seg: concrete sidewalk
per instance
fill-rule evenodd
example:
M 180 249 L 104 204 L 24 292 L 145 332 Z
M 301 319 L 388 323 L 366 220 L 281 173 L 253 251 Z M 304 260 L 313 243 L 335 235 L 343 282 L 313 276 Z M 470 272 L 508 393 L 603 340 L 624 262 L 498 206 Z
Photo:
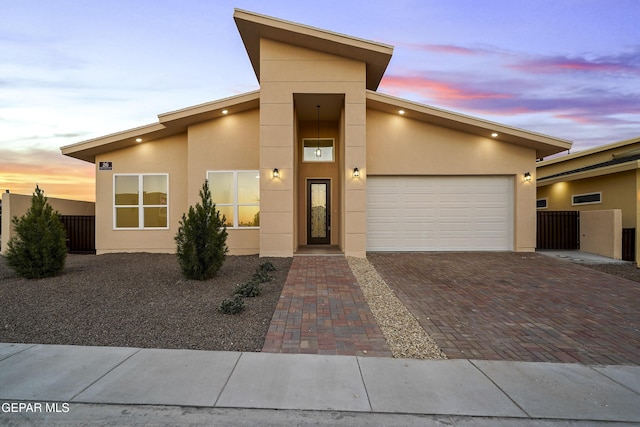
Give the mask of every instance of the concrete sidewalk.
M 178 424 L 249 425 L 377 425 L 381 424 L 436 425 L 447 423 L 454 425 L 607 425 L 640 423 L 640 366 L 590 366 L 571 364 L 461 360 L 433 361 L 369 357 L 227 352 L 22 344 L 0 344 L 0 424 L 135 424 L 174 425 Z

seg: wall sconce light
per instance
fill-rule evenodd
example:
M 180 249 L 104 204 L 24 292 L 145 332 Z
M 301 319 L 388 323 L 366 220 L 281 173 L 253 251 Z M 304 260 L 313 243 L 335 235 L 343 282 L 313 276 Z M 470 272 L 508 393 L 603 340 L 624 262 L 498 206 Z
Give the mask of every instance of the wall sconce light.
M 358 178 L 360 176 L 360 172 L 358 168 L 359 167 L 355 167 L 353 170 L 353 177 Z
M 272 177 L 275 178 L 279 178 L 279 172 L 278 168 L 274 168 L 272 173 Z
M 524 180 L 527 181 L 531 181 L 532 178 L 530 172 L 525 172 L 524 175 Z

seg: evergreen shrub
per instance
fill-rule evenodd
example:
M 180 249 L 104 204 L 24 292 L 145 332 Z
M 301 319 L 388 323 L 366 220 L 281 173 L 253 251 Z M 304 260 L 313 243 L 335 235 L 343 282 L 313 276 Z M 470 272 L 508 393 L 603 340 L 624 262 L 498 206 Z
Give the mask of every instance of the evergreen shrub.
M 197 203 L 195 208 L 191 205 L 187 215 L 183 214 L 175 240 L 177 245 L 177 255 L 182 273 L 187 279 L 204 280 L 213 277 L 222 266 L 229 248 L 226 246 L 227 233 L 225 224 L 226 220 L 225 216 L 220 214 L 212 200 L 208 183 L 206 179 L 200 192 L 201 203 Z
M 7 243 L 6 257 L 8 265 L 16 271 L 18 275 L 30 279 L 35 279 L 54 276 L 62 272 L 64 268 L 67 253 L 66 242 L 66 232 L 57 212 L 49 204 L 42 190 L 37 185 L 31 200 L 31 205 L 23 217 L 12 217 L 12 223 L 15 229 L 15 234 Z

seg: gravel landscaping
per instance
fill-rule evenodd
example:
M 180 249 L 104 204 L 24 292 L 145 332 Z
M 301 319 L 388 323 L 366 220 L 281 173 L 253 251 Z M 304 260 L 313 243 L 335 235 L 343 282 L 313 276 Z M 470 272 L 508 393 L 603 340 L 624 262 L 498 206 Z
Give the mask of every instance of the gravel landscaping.
M 381 330 L 395 358 L 430 359 L 443 359 L 447 358 L 435 342 L 425 331 L 415 317 L 397 297 L 367 259 L 348 257 L 348 263 Z
M 101 255 L 69 255 L 63 275 L 34 281 L 20 278 L 6 265 L 6 260 L 0 256 L 0 342 L 194 349 L 229 351 L 261 351 L 268 328 L 291 264 L 292 258 L 260 258 L 256 256 L 228 256 L 223 267 L 215 278 L 204 282 L 185 280 L 181 275 L 175 255 L 142 253 L 120 254 Z M 447 358 L 366 259 L 348 258 L 348 262 L 395 357 L 414 358 Z M 232 296 L 235 286 L 249 280 L 258 267 L 266 261 L 272 262 L 277 270 L 269 273 L 275 280 L 262 285 L 262 295 L 246 299 L 247 309 L 239 315 L 223 315 L 217 309 L 222 300 Z M 583 266 L 640 282 L 640 271 L 633 263 L 587 265 Z
M 633 281 L 640 282 L 640 270 L 635 263 L 631 262 L 629 263 L 622 263 L 600 264 L 582 264 L 586 267 Z
M 175 254 L 129 253 L 99 255 L 68 255 L 64 274 L 52 278 L 32 280 L 19 278 L 7 265 L 4 258 L 0 256 L 0 342 L 10 342 L 77 345 L 241 351 L 261 351 L 265 336 L 290 267 L 291 258 L 260 258 L 256 256 L 229 256 L 215 278 L 204 282 L 183 280 Z M 247 308 L 240 315 L 226 315 L 219 313 L 217 309 L 223 299 L 231 297 L 235 286 L 249 280 L 260 264 L 270 260 L 277 270 L 269 273 L 275 280 L 263 284 L 261 296 L 246 299 Z

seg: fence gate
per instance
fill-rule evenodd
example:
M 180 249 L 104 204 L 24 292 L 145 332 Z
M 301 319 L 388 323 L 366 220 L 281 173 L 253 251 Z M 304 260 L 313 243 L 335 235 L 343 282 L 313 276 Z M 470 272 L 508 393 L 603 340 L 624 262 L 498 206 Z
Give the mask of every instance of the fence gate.
M 67 234 L 67 248 L 69 253 L 95 253 L 95 216 L 67 215 L 60 215 L 60 219 L 64 226 Z
M 635 261 L 635 256 L 636 228 L 623 228 L 622 241 L 622 259 L 626 261 Z
M 579 211 L 537 211 L 537 249 L 570 250 L 579 250 Z

